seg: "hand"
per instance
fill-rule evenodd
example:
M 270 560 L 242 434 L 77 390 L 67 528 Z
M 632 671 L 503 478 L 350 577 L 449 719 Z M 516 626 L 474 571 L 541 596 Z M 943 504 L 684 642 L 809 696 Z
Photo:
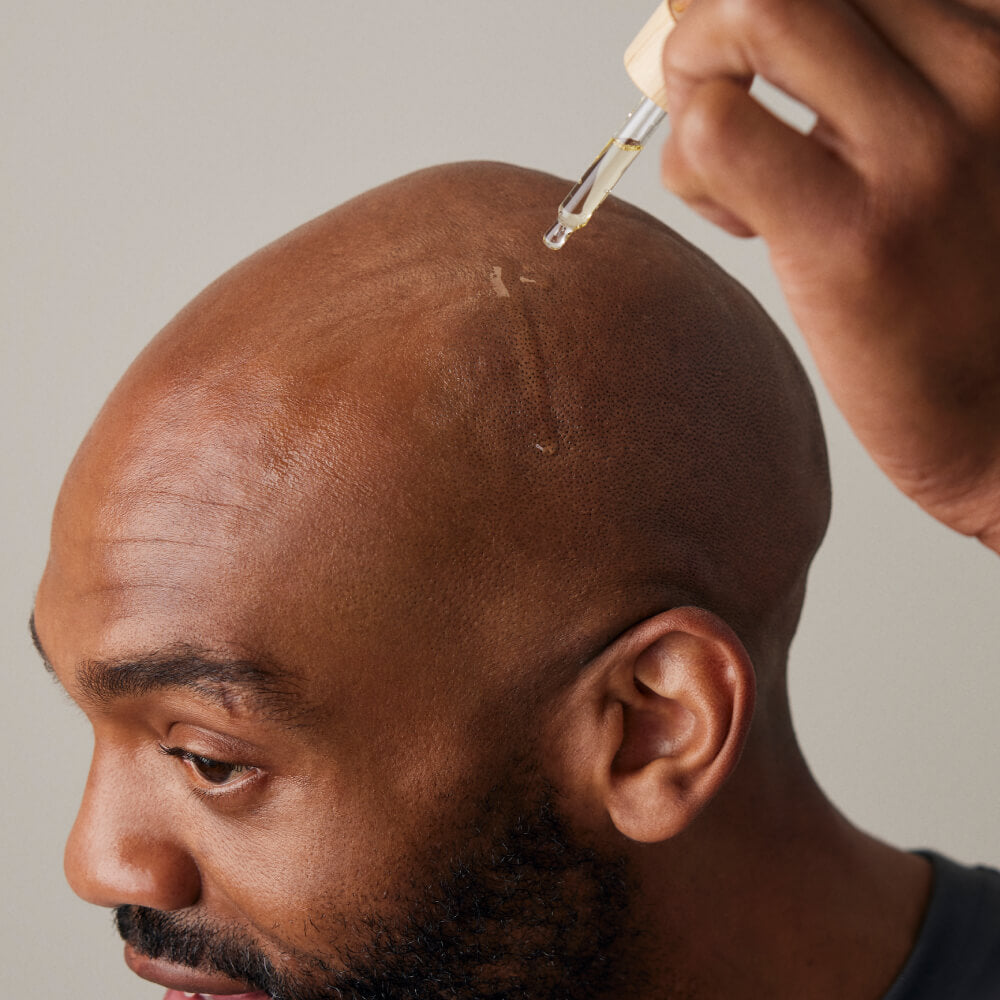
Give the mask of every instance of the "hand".
M 735 235 L 759 235 L 767 242 L 776 274 L 832 395 L 874 459 L 901 489 L 941 521 L 1000 550 L 1000 0 L 693 0 L 663 51 L 672 133 L 664 149 L 663 181 L 701 213 Z M 758 73 L 815 111 L 818 121 L 808 136 L 784 125 L 749 96 L 746 85 Z

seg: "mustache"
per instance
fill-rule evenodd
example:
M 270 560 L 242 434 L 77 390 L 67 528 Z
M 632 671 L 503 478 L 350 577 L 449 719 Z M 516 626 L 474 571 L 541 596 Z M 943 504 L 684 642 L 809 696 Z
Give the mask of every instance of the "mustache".
M 624 933 L 630 886 L 624 857 L 604 856 L 569 836 L 549 794 L 542 795 L 532 815 L 520 814 L 498 833 L 488 833 L 486 847 L 467 848 L 413 886 L 413 895 L 398 898 L 406 909 L 393 919 L 365 909 L 343 924 L 350 946 L 327 942 L 320 953 L 282 945 L 273 960 L 244 929 L 216 923 L 196 910 L 161 911 L 135 905 L 118 907 L 113 916 L 121 937 L 139 953 L 205 972 L 218 972 L 266 993 L 273 1000 L 521 1000 L 592 1000 L 593 996 L 635 995 L 636 973 L 614 957 L 616 943 Z M 481 814 L 491 816 L 488 802 Z
M 129 905 L 116 908 L 113 915 L 115 926 L 122 939 L 137 951 L 151 958 L 160 958 L 194 969 L 220 973 L 243 982 L 274 997 L 280 996 L 281 988 L 280 977 L 272 962 L 255 944 L 232 931 L 223 931 L 179 916 L 140 906 Z

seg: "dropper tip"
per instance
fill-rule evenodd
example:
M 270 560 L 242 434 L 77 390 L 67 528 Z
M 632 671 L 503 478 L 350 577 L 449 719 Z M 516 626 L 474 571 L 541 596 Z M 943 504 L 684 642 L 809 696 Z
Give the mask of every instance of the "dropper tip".
M 553 250 L 558 250 L 562 248 L 572 231 L 560 222 L 558 221 L 543 235 L 543 241 L 547 247 Z

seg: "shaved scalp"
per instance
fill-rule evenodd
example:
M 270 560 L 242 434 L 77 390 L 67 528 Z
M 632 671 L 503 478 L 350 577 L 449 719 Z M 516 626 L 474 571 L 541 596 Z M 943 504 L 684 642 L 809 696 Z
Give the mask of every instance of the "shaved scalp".
M 564 251 L 554 255 L 540 241 L 567 182 L 500 163 L 469 163 L 430 168 L 377 188 L 316 219 L 254 255 L 209 287 L 156 338 L 121 381 L 77 460 L 77 489 L 100 489 L 100 506 L 118 524 L 145 502 L 182 503 L 177 491 L 204 499 L 224 480 L 230 529 L 265 515 L 287 526 L 254 549 L 253 560 L 271 563 L 276 589 L 288 573 L 308 572 L 316 580 L 310 613 L 336 615 L 403 647 L 416 629 L 443 650 L 467 646 L 470 665 L 573 671 L 634 623 L 678 603 L 696 603 L 727 619 L 751 651 L 765 691 L 780 673 L 801 605 L 807 568 L 825 530 L 830 500 L 825 448 L 813 394 L 787 342 L 751 296 L 706 257 L 652 217 L 613 198 Z M 335 579 L 338 607 L 323 603 Z

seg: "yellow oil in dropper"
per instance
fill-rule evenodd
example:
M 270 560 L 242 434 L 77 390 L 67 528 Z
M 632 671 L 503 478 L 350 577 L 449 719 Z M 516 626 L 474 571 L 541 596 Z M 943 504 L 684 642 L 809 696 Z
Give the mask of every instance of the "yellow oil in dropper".
M 586 225 L 590 218 L 643 148 L 645 142 L 666 113 L 647 97 L 635 108 L 622 128 L 607 144 L 560 205 L 557 212 L 557 221 L 542 238 L 549 249 L 561 249 L 571 233 Z
M 676 22 L 676 16 L 690 0 L 673 0 L 673 4 L 662 2 L 628 48 L 625 58 L 626 67 L 633 80 L 646 96 L 631 112 L 623 125 L 607 144 L 559 206 L 556 223 L 544 234 L 545 245 L 554 250 L 562 248 L 571 234 L 585 225 L 637 156 L 666 114 L 658 100 L 662 101 L 662 73 L 659 69 L 663 43 Z

